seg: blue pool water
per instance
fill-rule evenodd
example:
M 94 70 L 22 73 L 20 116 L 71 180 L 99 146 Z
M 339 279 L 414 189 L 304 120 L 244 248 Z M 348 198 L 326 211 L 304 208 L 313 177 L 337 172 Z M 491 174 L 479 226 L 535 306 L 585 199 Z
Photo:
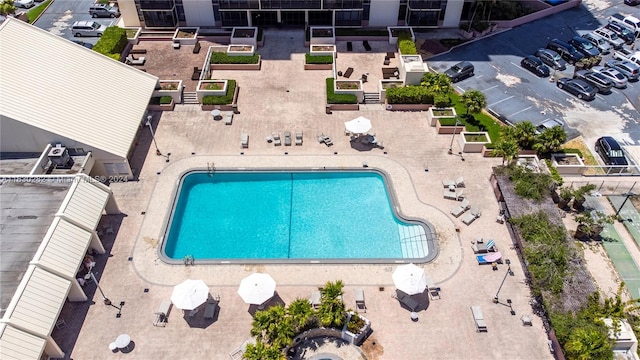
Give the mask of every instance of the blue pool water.
M 393 213 L 383 176 L 375 172 L 217 172 L 211 174 L 200 172 L 190 173 L 183 178 L 166 236 L 164 250 L 166 256 L 173 259 L 181 259 L 190 254 L 196 259 L 366 259 L 425 258 L 428 254 L 427 238 L 430 234 L 427 226 L 415 223 L 405 223 L 397 219 Z

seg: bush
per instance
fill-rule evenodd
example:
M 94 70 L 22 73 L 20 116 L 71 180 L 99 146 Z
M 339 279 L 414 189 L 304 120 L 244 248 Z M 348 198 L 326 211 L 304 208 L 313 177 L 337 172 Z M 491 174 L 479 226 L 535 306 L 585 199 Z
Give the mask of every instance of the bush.
M 326 84 L 327 104 L 357 104 L 357 97 L 352 94 L 335 94 L 333 90 L 334 86 L 334 78 L 326 78 Z
M 305 56 L 305 60 L 306 64 L 332 64 L 333 62 L 333 56 L 329 55 L 316 56 L 312 56 L 309 52 Z
M 422 86 L 407 86 L 400 88 L 393 88 L 387 89 L 386 94 L 387 102 L 390 104 L 433 104 L 434 100 L 434 95 L 426 88 Z
M 455 126 L 456 122 L 456 118 L 440 118 L 439 121 L 441 126 Z M 462 124 L 459 123 L 459 126 L 462 127 Z
M 208 95 L 203 97 L 202 102 L 203 105 L 223 105 L 232 104 L 236 86 L 236 80 L 228 80 L 227 93 L 224 95 L 215 96 L 217 95 Z
M 257 64 L 259 60 L 259 55 L 255 54 L 252 56 L 230 56 L 225 53 L 221 52 L 212 52 L 210 60 L 210 64 Z
M 448 95 L 438 95 L 434 97 L 434 106 L 437 108 L 441 108 L 450 107 L 451 103 L 451 101 Z
M 545 159 L 545 162 L 550 172 L 552 180 L 558 185 L 556 186 L 562 186 L 564 181 L 562 177 L 559 173 L 556 167 L 553 166 L 551 160 L 549 159 Z
M 562 149 L 561 152 L 567 154 L 576 154 L 581 158 L 583 158 L 583 155 L 581 150 L 580 149 L 568 148 L 564 148 L 566 149 Z
M 170 96 L 163 96 L 161 97 L 160 98 L 160 104 L 170 104 L 172 101 L 172 97 Z
M 127 44 L 127 37 L 126 30 L 119 27 L 111 26 L 106 29 L 103 34 L 93 47 L 93 50 L 99 53 L 107 56 L 119 61 L 121 55 Z
M 404 33 L 398 37 L 398 46 L 399 50 L 402 55 L 414 55 L 418 54 L 418 52 L 415 43 L 411 39 L 411 38 L 410 34 Z
M 487 131 L 490 136 L 492 143 L 484 146 L 491 149 L 493 143 L 496 143 L 501 137 L 502 126 L 491 117 L 484 113 L 479 113 L 472 116 L 461 116 L 461 121 L 465 124 L 467 131 L 477 132 L 478 131 Z M 461 100 L 461 96 L 455 92 L 451 92 L 449 95 L 452 101 L 453 106 L 458 114 L 464 114 L 466 111 L 466 107 Z

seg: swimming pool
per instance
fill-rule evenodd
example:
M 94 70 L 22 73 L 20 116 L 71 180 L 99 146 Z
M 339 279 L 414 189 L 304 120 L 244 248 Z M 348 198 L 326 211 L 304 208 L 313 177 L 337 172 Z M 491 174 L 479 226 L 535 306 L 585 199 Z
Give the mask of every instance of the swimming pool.
M 167 223 L 161 254 L 165 260 L 181 261 L 189 254 L 197 260 L 224 261 L 277 261 L 288 260 L 338 262 L 360 260 L 388 262 L 392 259 L 424 259 L 433 256 L 435 235 L 430 225 L 419 221 L 398 219 L 384 174 L 373 170 L 361 171 L 298 171 L 294 172 L 256 171 L 217 171 L 191 171 L 183 176 L 175 192 L 174 205 Z

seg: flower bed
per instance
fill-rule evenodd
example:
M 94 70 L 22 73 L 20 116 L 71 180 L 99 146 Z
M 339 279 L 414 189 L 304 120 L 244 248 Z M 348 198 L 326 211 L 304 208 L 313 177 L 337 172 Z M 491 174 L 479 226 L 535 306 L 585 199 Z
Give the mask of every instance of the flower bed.
M 182 103 L 182 80 L 159 80 L 157 86 L 152 95 L 152 97 L 161 97 L 168 96 L 172 98 L 175 103 Z
M 231 44 L 242 44 L 254 46 L 255 49 L 258 45 L 258 36 L 259 30 L 255 27 L 234 27 L 231 36 L 230 40 Z
M 333 78 L 326 78 L 327 98 L 327 104 L 357 104 L 357 98 L 355 95 L 346 93 L 335 93 L 334 86 L 335 86 L 334 82 L 335 82 Z
M 198 40 L 197 35 L 198 37 L 199 27 L 178 27 L 175 32 L 172 39 L 174 43 L 177 42 L 183 45 L 195 45 Z
M 489 136 L 488 132 L 461 132 L 460 140 L 460 146 L 463 152 L 468 153 L 481 153 L 485 145 L 491 143 L 491 140 Z
M 454 118 L 454 123 L 451 125 L 455 124 L 455 119 L 458 116 L 454 108 L 437 108 L 431 107 L 427 113 L 427 120 L 431 126 L 436 126 L 439 119 L 446 118 Z M 440 125 L 445 125 L 444 123 Z
M 586 168 L 584 163 L 581 159 L 577 154 L 569 153 L 555 153 L 551 155 L 552 164 L 557 170 L 559 174 L 564 175 L 582 175 Z

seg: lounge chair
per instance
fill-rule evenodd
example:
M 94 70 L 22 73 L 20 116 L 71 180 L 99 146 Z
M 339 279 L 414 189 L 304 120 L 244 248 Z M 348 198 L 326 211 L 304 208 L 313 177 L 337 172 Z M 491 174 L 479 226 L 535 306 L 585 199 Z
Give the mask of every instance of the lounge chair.
M 249 146 L 249 136 L 247 133 L 243 132 L 241 135 L 241 142 L 242 148 L 248 148 Z
M 226 114 L 225 115 L 224 117 L 225 121 L 225 125 L 232 125 L 233 118 L 233 114 L 234 113 L 230 112 Z
M 313 291 L 309 299 L 309 301 L 314 309 L 316 309 L 320 306 L 321 302 L 321 295 L 320 291 Z
M 361 288 L 358 288 L 354 289 L 354 294 L 355 298 L 356 308 L 358 312 L 365 312 L 366 314 L 366 307 L 364 295 L 364 290 Z
M 465 198 L 462 190 L 458 192 L 457 191 L 453 191 L 445 190 L 443 195 L 445 199 L 449 199 L 459 201 Z
M 274 141 L 274 146 L 279 146 L 283 143 L 281 143 L 280 135 L 281 134 L 273 132 L 275 133 L 272 133 L 273 143 Z
M 464 224 L 469 225 L 476 219 L 481 216 L 481 210 L 477 208 L 473 208 L 470 212 L 464 215 L 461 219 L 461 220 Z
M 146 59 L 144 58 L 146 57 L 140 57 L 137 59 L 131 54 L 129 54 L 126 58 L 126 60 L 127 64 L 132 65 L 144 65 Z
M 352 67 L 348 67 L 346 71 L 344 72 L 343 77 L 348 78 L 351 76 L 354 70 Z
M 458 187 L 464 187 L 464 178 L 461 176 L 454 180 L 448 179 L 443 180 L 442 183 L 443 183 L 443 187 L 448 188 L 451 186 Z
M 146 54 L 147 52 L 147 50 L 143 48 L 138 48 L 140 49 L 131 49 L 129 52 L 129 54 Z
M 494 263 L 501 263 L 502 261 L 502 256 L 501 252 L 495 252 L 490 254 L 484 255 L 478 255 L 476 256 L 478 264 L 481 265 Z
M 476 332 L 487 332 L 487 326 L 484 320 L 483 314 L 481 308 L 482 307 L 475 305 L 477 306 L 471 306 L 471 309 L 475 324 L 476 328 Z
M 153 324 L 155 326 L 166 326 L 167 321 L 168 317 L 168 314 L 172 304 L 170 300 L 163 300 L 160 305 L 158 309 L 155 313 L 156 317 Z
M 329 146 L 333 145 L 332 139 L 330 137 L 323 134 L 319 134 L 321 135 L 318 135 L 318 141 L 319 143 L 323 143 Z
M 351 52 L 352 50 L 353 52 L 353 45 L 351 41 L 348 41 L 347 44 L 347 51 Z
M 207 300 L 207 304 L 204 313 L 204 319 L 214 319 L 218 310 L 219 296 L 215 296 L 217 297 L 211 297 Z
M 291 133 L 289 131 L 285 131 L 284 134 L 284 145 L 287 146 L 291 146 L 292 143 L 291 138 Z
M 467 210 L 469 209 L 470 204 L 469 200 L 465 198 L 459 205 L 452 209 L 450 213 L 455 217 L 459 217 L 461 215 Z
M 418 307 L 419 303 L 408 295 L 403 292 L 396 290 L 396 293 L 394 297 L 395 298 L 403 305 L 410 309 L 411 311 L 415 311 Z
M 477 243 L 472 245 L 472 249 L 476 254 L 481 253 L 496 252 L 497 248 L 493 239 L 491 239 L 485 243 L 481 242 L 477 242 Z
M 302 145 L 303 143 L 303 132 L 296 132 L 295 139 L 295 144 L 298 145 Z
M 191 79 L 192 80 L 196 81 L 200 79 L 202 71 L 203 70 L 199 69 L 196 65 L 196 67 L 193 67 L 193 71 Z
M 368 41 L 366 40 L 364 40 L 363 43 L 363 47 L 364 47 L 366 51 L 371 51 L 372 49 Z
M 201 46 L 199 42 L 196 42 L 195 47 L 194 45 L 193 52 L 194 54 L 198 54 L 201 48 Z

